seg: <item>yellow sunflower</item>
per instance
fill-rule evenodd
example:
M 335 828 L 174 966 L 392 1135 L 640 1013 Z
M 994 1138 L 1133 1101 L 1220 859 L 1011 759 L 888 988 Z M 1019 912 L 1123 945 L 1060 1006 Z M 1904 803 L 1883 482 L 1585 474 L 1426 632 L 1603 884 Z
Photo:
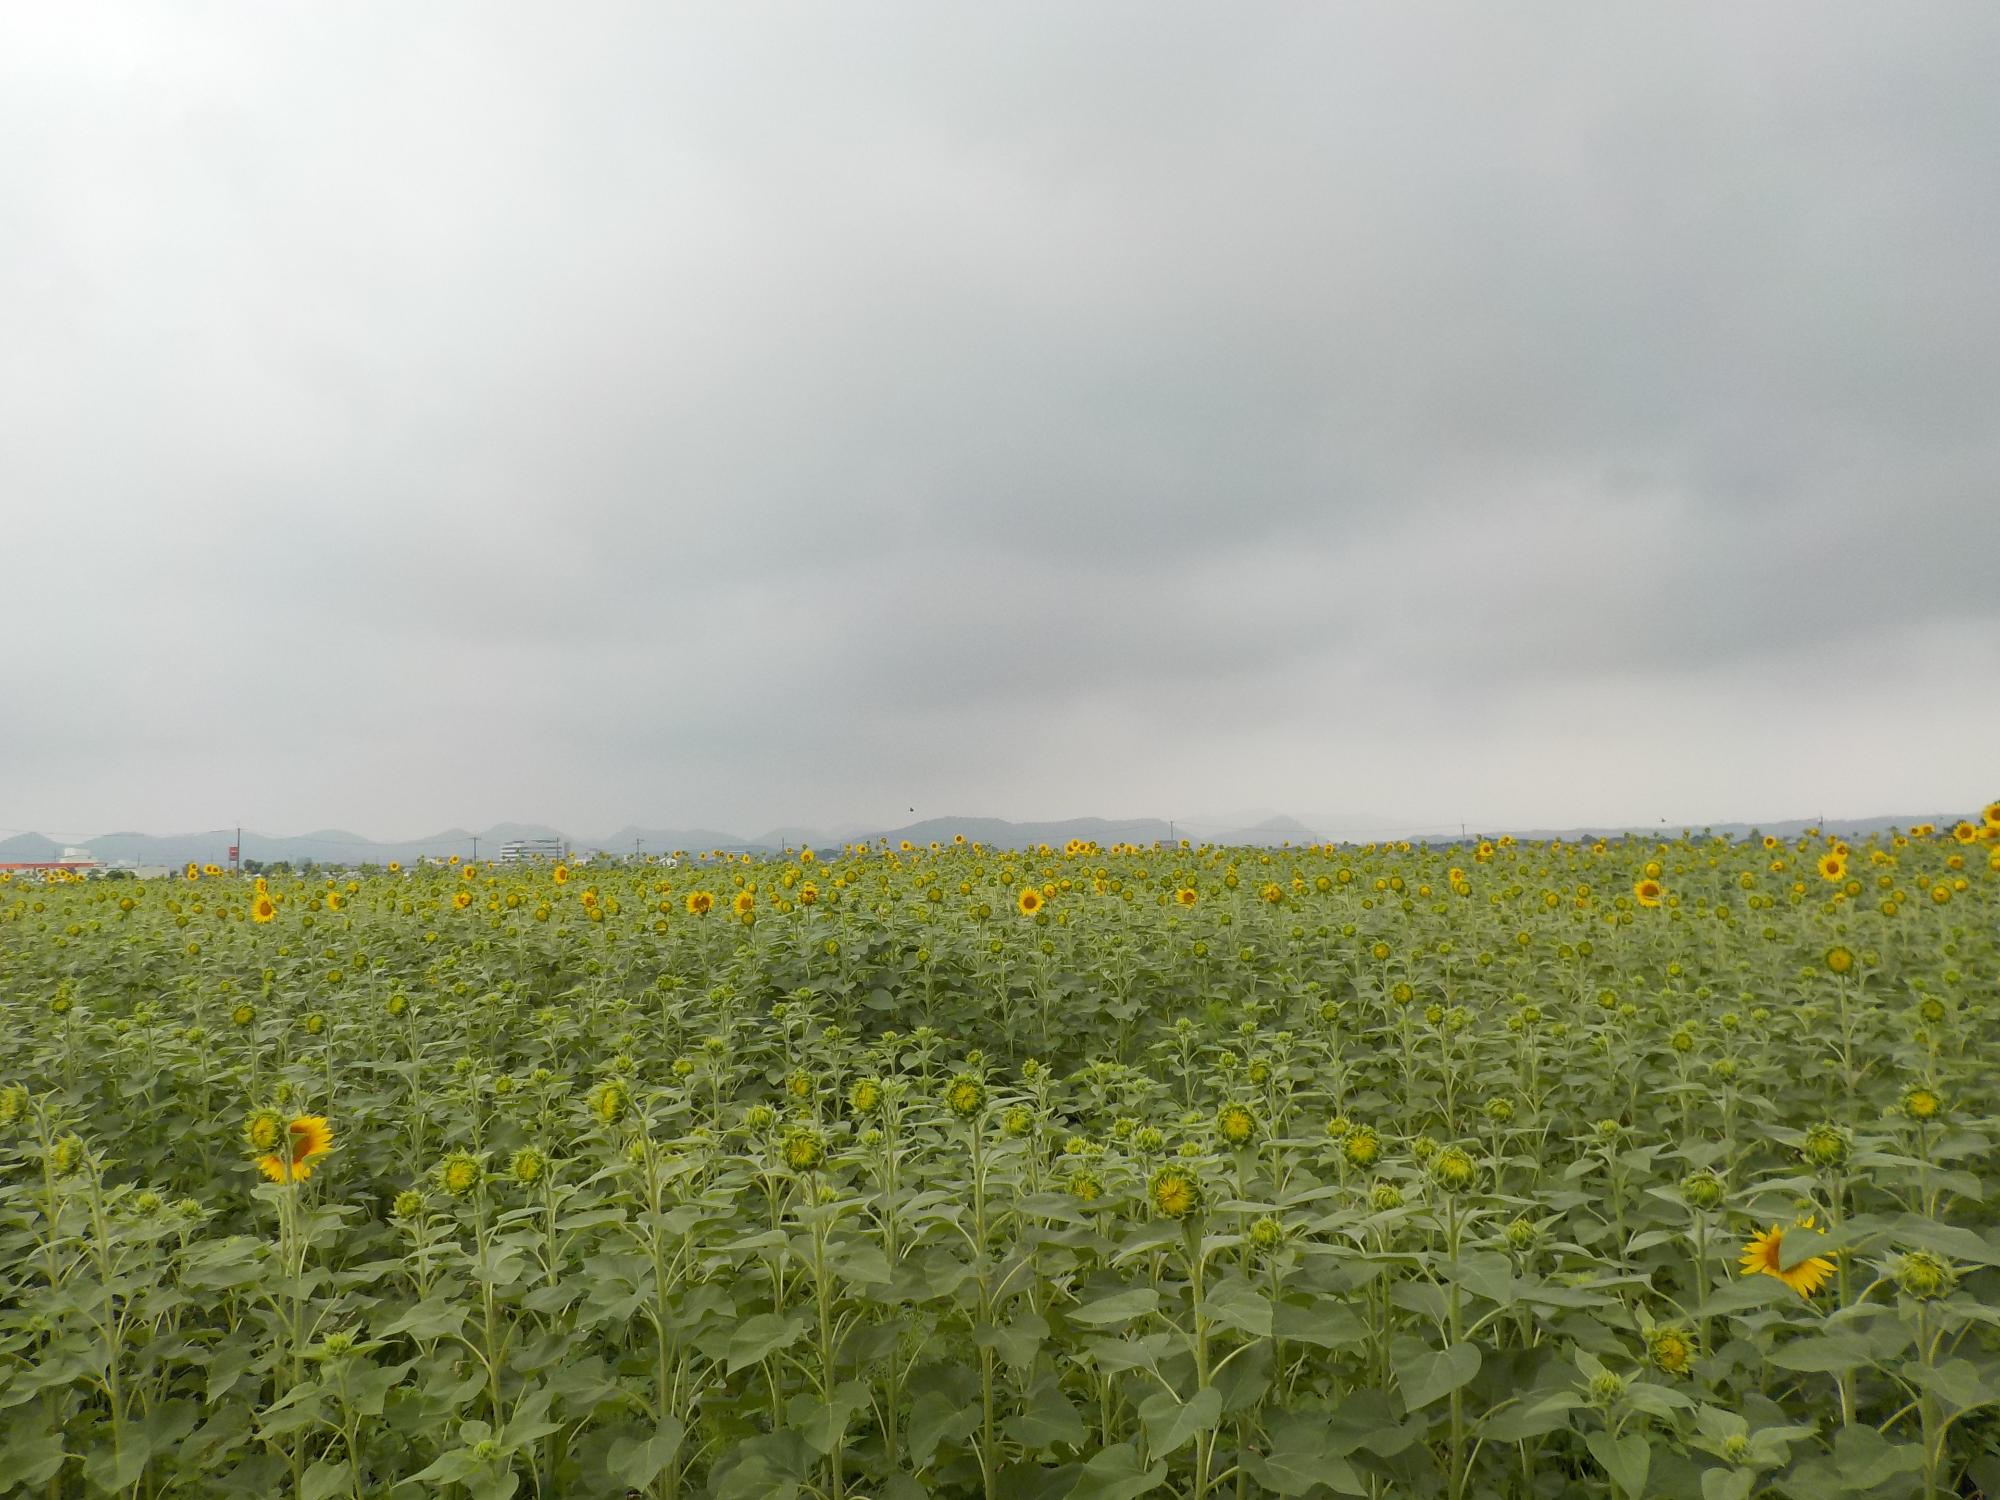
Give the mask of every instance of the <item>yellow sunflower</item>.
M 1769 1230 L 1753 1236 L 1743 1249 L 1740 1264 L 1742 1274 L 1766 1274 L 1778 1279 L 1803 1297 L 1810 1297 L 1831 1278 L 1835 1270 L 1833 1262 L 1825 1257 L 1813 1256 L 1789 1267 L 1784 1266 L 1782 1248 L 1785 1230 L 1774 1224 Z M 1809 1215 L 1798 1220 L 1795 1227 L 1814 1228 L 1814 1218 Z
M 253 921 L 262 924 L 273 920 L 277 911 L 276 904 L 268 894 L 259 893 L 254 899 L 250 908 Z
M 1823 879 L 1831 883 L 1839 883 L 1845 879 L 1847 868 L 1845 856 L 1836 851 L 1824 855 L 1818 862 L 1818 870 Z
M 453 904 L 456 909 L 463 910 L 469 907 L 473 901 L 470 891 L 460 890 L 453 895 Z
M 1634 897 L 1641 906 L 1652 908 L 1660 906 L 1663 894 L 1663 886 L 1659 880 L 1648 877 L 1636 882 L 1633 888 Z
M 1033 916 L 1040 911 L 1045 899 L 1041 891 L 1034 887 L 1026 887 L 1018 894 L 1017 907 L 1023 916 Z
M 566 865 L 559 863 L 553 867 L 552 876 L 553 882 L 559 885 L 567 883 L 570 877 L 570 873 Z
M 708 914 L 713 908 L 715 899 L 712 893 L 700 889 L 689 893 L 685 900 L 686 911 L 690 914 L 700 916 Z
M 755 910 L 756 904 L 756 896 L 748 889 L 739 891 L 732 899 L 731 908 L 734 914 L 740 917 Z
M 1198 893 L 1193 887 L 1182 887 L 1176 893 L 1175 899 L 1182 908 L 1190 908 L 1197 904 L 1199 897 Z
M 313 1159 L 327 1153 L 332 1148 L 334 1136 L 330 1123 L 322 1116 L 302 1115 L 293 1118 L 288 1125 L 289 1147 L 289 1162 L 284 1154 L 275 1152 L 259 1157 L 256 1164 L 261 1172 L 273 1182 L 282 1183 L 302 1181 L 311 1176 Z

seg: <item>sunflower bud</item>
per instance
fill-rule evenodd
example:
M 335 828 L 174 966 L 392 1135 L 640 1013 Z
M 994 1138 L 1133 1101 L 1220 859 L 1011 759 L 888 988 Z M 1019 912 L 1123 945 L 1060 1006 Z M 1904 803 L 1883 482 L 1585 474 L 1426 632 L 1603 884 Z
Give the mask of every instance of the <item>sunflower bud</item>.
M 1920 1250 L 1907 1253 L 1896 1261 L 1893 1274 L 1898 1285 L 1906 1294 L 1919 1301 L 1927 1301 L 1946 1295 L 1952 1288 L 1957 1278 L 1948 1262 L 1929 1252 Z
M 781 1150 L 786 1165 L 796 1172 L 811 1172 L 823 1164 L 826 1152 L 824 1137 L 815 1129 L 808 1127 L 797 1127 L 787 1133 L 782 1143 Z
M 1478 1175 L 1477 1165 L 1468 1153 L 1457 1147 L 1450 1147 L 1436 1153 L 1430 1164 L 1431 1179 L 1446 1191 L 1453 1193 L 1464 1192 L 1472 1186 Z
M 1233 1147 L 1241 1147 L 1248 1144 L 1256 1133 L 1257 1121 L 1252 1112 L 1241 1104 L 1231 1103 L 1223 1106 L 1217 1115 L 1216 1124 L 1217 1133 L 1225 1143 Z
M 1822 1169 L 1833 1169 L 1844 1165 L 1849 1158 L 1851 1146 L 1847 1132 L 1832 1123 L 1822 1123 L 1812 1127 L 1806 1132 L 1799 1149 L 1801 1155 L 1809 1165 Z
M 982 1111 L 987 1099 L 987 1090 L 982 1080 L 972 1074 L 962 1073 L 953 1077 L 947 1087 L 944 1098 L 949 1112 L 961 1119 L 970 1120 Z
M 1712 1210 L 1720 1204 L 1725 1194 L 1726 1187 L 1722 1179 L 1712 1171 L 1701 1171 L 1689 1175 L 1682 1180 L 1681 1189 L 1684 1197 L 1691 1207 L 1704 1211 Z
M 1665 1373 L 1676 1376 L 1684 1376 L 1688 1374 L 1697 1351 L 1694 1335 L 1688 1331 L 1677 1327 L 1655 1326 L 1645 1334 L 1649 1358 L 1654 1365 Z
M 441 1160 L 437 1168 L 438 1184 L 451 1196 L 463 1198 L 478 1187 L 484 1176 L 483 1165 L 478 1157 L 462 1149 L 451 1152 Z
M 1162 1217 L 1181 1220 L 1200 1210 L 1202 1196 L 1198 1179 L 1185 1168 L 1170 1165 L 1161 1167 L 1153 1174 L 1148 1187 L 1148 1197 L 1156 1212 Z
M 1369 1202 L 1372 1210 L 1379 1213 L 1391 1211 L 1403 1207 L 1404 1196 L 1397 1184 L 1384 1180 L 1378 1180 L 1371 1189 Z

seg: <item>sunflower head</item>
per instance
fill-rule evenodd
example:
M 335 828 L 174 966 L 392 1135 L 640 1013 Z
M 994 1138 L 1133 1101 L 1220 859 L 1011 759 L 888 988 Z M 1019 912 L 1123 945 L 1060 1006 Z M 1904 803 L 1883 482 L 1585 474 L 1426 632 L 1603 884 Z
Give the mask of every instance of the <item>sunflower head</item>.
M 631 1104 L 630 1094 L 625 1085 L 615 1079 L 600 1084 L 591 1092 L 588 1101 L 592 1113 L 604 1125 L 614 1125 L 624 1118 Z
M 1438 1152 L 1430 1161 L 1429 1169 L 1432 1179 L 1448 1193 L 1463 1193 L 1472 1186 L 1478 1175 L 1477 1165 L 1471 1156 L 1461 1148 L 1453 1146 Z
M 1235 1102 L 1223 1106 L 1218 1113 L 1216 1123 L 1218 1135 L 1231 1147 L 1241 1147 L 1247 1144 L 1255 1134 L 1257 1123 L 1255 1116 L 1247 1107 Z
M 246 1118 L 243 1131 L 245 1142 L 253 1152 L 262 1153 L 276 1151 L 285 1130 L 285 1119 L 277 1109 L 261 1108 L 254 1111 Z
M 1775 1224 L 1768 1230 L 1755 1235 L 1745 1244 L 1740 1261 L 1742 1274 L 1765 1274 L 1779 1280 L 1803 1297 L 1810 1297 L 1830 1279 L 1835 1269 L 1833 1262 L 1825 1257 L 1812 1256 L 1786 1266 L 1783 1245 L 1786 1229 Z M 1814 1222 L 1808 1216 L 1794 1227 L 1812 1228 Z
M 1676 1377 L 1688 1375 L 1697 1352 L 1697 1343 L 1693 1333 L 1683 1328 L 1667 1326 L 1655 1326 L 1647 1331 L 1645 1336 L 1649 1358 L 1656 1368 Z
M 463 1198 L 479 1186 L 484 1176 L 484 1166 L 479 1157 L 461 1148 L 450 1153 L 441 1160 L 437 1169 L 437 1176 L 440 1187 L 452 1196 Z
M 1040 911 L 1045 903 L 1045 898 L 1039 889 L 1031 886 L 1021 890 L 1017 899 L 1017 908 L 1022 915 L 1032 917 Z
M 316 1115 L 298 1115 L 285 1124 L 285 1148 L 271 1151 L 258 1158 L 256 1164 L 260 1172 L 272 1181 L 282 1184 L 296 1183 L 311 1176 L 315 1159 L 331 1150 L 334 1138 L 331 1126 L 324 1117 Z M 253 1115 L 253 1123 L 260 1123 Z
M 1637 881 L 1633 888 L 1634 899 L 1643 907 L 1656 908 L 1661 904 L 1664 888 L 1658 879 L 1648 876 Z
M 781 1149 L 786 1165 L 796 1172 L 809 1172 L 815 1170 L 824 1163 L 826 1152 L 825 1138 L 818 1130 L 802 1126 L 789 1131 L 784 1138 Z
M 1201 1205 L 1201 1192 L 1198 1180 L 1189 1169 L 1176 1165 L 1165 1165 L 1156 1171 L 1149 1182 L 1148 1197 L 1156 1213 L 1165 1218 L 1183 1220 L 1198 1211 Z
M 971 1119 L 979 1113 L 986 1103 L 987 1091 L 982 1080 L 973 1074 L 961 1073 L 953 1078 L 946 1089 L 945 1102 L 951 1113 L 961 1119 Z
M 1919 1122 L 1928 1122 L 1936 1119 L 1942 1114 L 1944 1107 L 1943 1098 L 1935 1091 L 1925 1086 L 1915 1086 L 1906 1091 L 1901 1102 L 1906 1117 Z
M 1348 1163 L 1357 1168 L 1368 1168 L 1378 1160 L 1380 1155 L 1380 1138 L 1374 1127 L 1362 1125 L 1351 1128 L 1344 1137 L 1342 1144 L 1342 1153 Z
M 1398 1185 L 1388 1180 L 1379 1180 L 1371 1187 L 1369 1201 L 1371 1210 L 1378 1213 L 1389 1212 L 1402 1207 L 1404 1202 L 1404 1195 Z

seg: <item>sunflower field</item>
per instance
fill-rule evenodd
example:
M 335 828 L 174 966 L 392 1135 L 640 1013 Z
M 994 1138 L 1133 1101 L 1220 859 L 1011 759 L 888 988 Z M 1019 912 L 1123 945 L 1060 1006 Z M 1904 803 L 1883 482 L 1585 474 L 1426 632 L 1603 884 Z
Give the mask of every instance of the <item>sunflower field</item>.
M 0 883 L 0 1493 L 46 1496 L 903 1497 L 1672 1497 L 2000 1495 L 2000 803 L 1961 824 L 1871 837 L 1289 848 L 909 846 L 558 867 L 432 863 L 329 880 L 190 869 L 186 879 Z

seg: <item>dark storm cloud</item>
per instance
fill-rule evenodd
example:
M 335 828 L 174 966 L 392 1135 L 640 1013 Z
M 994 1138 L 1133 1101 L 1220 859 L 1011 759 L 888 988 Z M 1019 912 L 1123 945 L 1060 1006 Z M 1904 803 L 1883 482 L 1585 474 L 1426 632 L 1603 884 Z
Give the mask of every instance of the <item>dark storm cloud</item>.
M 0 762 L 16 826 L 357 823 L 373 833 L 539 816 L 591 833 L 628 821 L 758 826 L 926 811 L 1167 813 L 1254 803 L 1506 820 L 1784 815 L 1801 796 L 1858 813 L 1980 800 L 2000 707 L 1964 687 L 2000 668 L 2000 373 L 1998 20 L 1988 7 L 1427 7 L 1216 9 L 1156 5 L 762 9 L 670 16 L 645 8 L 23 9 L 0 33 L 0 492 L 13 649 L 0 659 Z M 1922 758 L 1879 703 L 1951 702 L 1954 724 Z M 1834 713 L 1853 725 L 1841 763 L 1800 755 L 1799 723 Z

